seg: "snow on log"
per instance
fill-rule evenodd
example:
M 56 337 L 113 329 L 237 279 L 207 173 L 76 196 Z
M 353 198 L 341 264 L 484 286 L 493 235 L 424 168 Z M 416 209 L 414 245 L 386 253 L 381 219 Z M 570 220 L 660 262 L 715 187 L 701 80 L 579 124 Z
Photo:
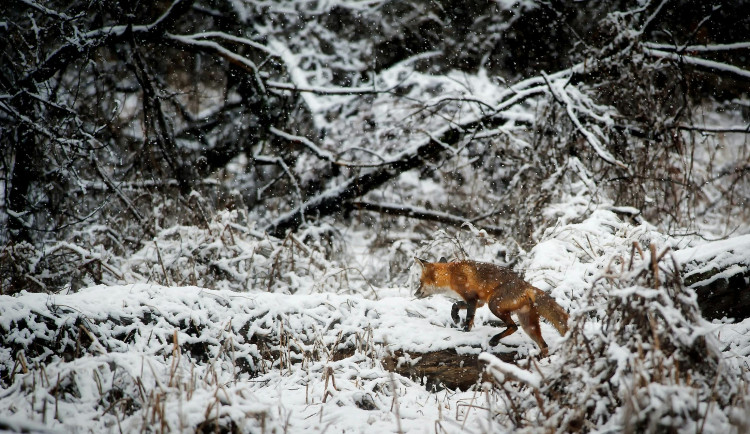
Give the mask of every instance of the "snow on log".
M 287 369 L 314 360 L 354 363 L 382 363 L 383 368 L 435 388 L 466 389 L 478 383 L 484 368 L 478 355 L 491 349 L 486 344 L 498 329 L 479 320 L 472 332 L 464 332 L 453 325 L 450 318 L 450 302 L 444 299 L 407 301 L 403 296 L 370 300 L 357 296 L 326 293 L 294 296 L 274 293 L 242 293 L 210 290 L 194 287 L 167 287 L 145 284 L 122 286 L 97 286 L 69 295 L 24 294 L 16 297 L 0 296 L 0 378 L 0 384 L 10 385 L 25 366 L 75 360 L 87 355 L 115 359 L 135 370 L 144 363 L 142 357 L 166 358 L 178 353 L 196 365 L 217 363 L 240 378 L 254 378 L 273 369 Z M 513 362 L 518 355 L 537 351 L 533 343 L 521 333 L 517 333 L 495 348 L 494 356 L 505 362 Z M 553 345 L 557 341 L 553 330 L 544 325 Z
M 694 289 L 697 294 L 697 300 L 702 312 L 703 316 L 709 319 L 733 318 L 737 321 L 750 317 L 750 235 L 745 235 L 703 244 L 697 247 L 679 250 L 674 253 L 676 259 L 682 266 L 683 277 L 685 285 Z

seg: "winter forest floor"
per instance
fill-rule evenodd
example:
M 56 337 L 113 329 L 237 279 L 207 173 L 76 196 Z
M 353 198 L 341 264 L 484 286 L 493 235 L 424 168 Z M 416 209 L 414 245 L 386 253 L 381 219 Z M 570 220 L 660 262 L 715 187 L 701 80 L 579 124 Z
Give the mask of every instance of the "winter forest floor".
M 22 294 L 0 298 L 0 375 L 4 382 L 0 402 L 0 429 L 35 432 L 231 431 L 244 432 L 502 432 L 520 416 L 531 425 L 544 425 L 554 416 L 569 420 L 565 390 L 556 390 L 561 375 L 581 375 L 562 382 L 577 383 L 575 394 L 598 394 L 598 371 L 604 362 L 609 390 L 597 406 L 625 407 L 621 400 L 631 394 L 647 405 L 638 411 L 664 407 L 671 418 L 684 418 L 685 431 L 721 432 L 728 427 L 747 426 L 747 384 L 737 393 L 718 380 L 725 375 L 745 377 L 750 359 L 750 320 L 709 322 L 696 315 L 696 297 L 689 292 L 679 301 L 664 300 L 629 269 L 652 271 L 648 249 L 631 257 L 633 243 L 671 248 L 663 259 L 666 279 L 674 263 L 684 265 L 688 276 L 718 267 L 727 275 L 737 274 L 738 258 L 750 258 L 750 235 L 690 248 L 662 235 L 647 224 L 629 224 L 610 211 L 596 211 L 584 222 L 557 227 L 529 253 L 525 279 L 551 294 L 571 313 L 572 330 L 563 338 L 545 321 L 541 330 L 550 347 L 550 358 L 540 358 L 537 346 L 520 330 L 492 349 L 487 342 L 498 331 L 487 308 L 478 309 L 475 328 L 466 333 L 451 323 L 450 300 L 440 296 L 418 300 L 411 295 L 415 285 L 376 286 L 323 262 L 301 246 L 294 252 L 234 229 L 234 239 L 218 238 L 248 253 L 245 270 L 224 260 L 225 271 L 244 272 L 247 282 L 265 264 L 296 261 L 295 270 L 281 270 L 277 284 L 286 289 L 270 293 L 262 288 L 242 292 L 186 286 L 164 286 L 155 282 L 93 286 L 68 294 Z M 655 309 L 646 328 L 670 352 L 656 356 L 650 336 L 640 336 L 638 320 L 608 317 L 611 302 L 600 297 L 602 279 L 620 303 L 637 309 Z M 182 246 L 170 243 L 166 232 L 158 242 L 165 268 L 172 268 L 191 239 L 203 239 L 235 224 L 218 219 L 205 229 L 183 228 Z M 651 357 L 664 358 L 658 365 L 668 373 L 640 390 L 634 377 L 654 374 Z M 381 265 L 377 258 L 352 256 L 352 263 L 362 271 Z M 690 367 L 687 360 L 716 357 L 716 371 L 702 372 L 705 366 Z M 734 402 L 713 405 L 717 388 L 728 387 Z M 136 273 L 156 248 L 130 259 L 131 273 Z M 617 431 L 627 428 L 612 417 L 606 426 Z M 599 354 L 591 360 L 579 354 L 585 351 Z M 689 412 L 701 415 L 693 421 Z
M 460 433 L 750 433 L 750 55 L 750 23 L 745 2 L 630 0 L 617 2 L 369 0 L 171 0 L 163 2 L 23 0 L 0 4 L 0 433 L 183 433 Z M 570 316 L 563 336 L 545 319 L 540 326 L 550 352 L 547 357 L 522 329 L 489 346 L 501 327 L 487 307 L 478 308 L 473 329 L 464 332 L 451 318 L 452 300 L 440 295 L 417 299 L 420 270 L 415 258 L 435 263 L 440 257 L 505 265 L 554 299 Z

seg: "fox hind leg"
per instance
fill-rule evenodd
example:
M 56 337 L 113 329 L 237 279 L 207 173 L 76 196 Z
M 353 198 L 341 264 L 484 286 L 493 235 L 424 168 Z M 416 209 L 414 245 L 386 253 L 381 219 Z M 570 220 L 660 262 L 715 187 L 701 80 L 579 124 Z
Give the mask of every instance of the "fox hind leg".
M 509 312 L 503 312 L 497 311 L 493 309 L 493 313 L 499 318 L 500 318 L 506 327 L 506 329 L 492 337 L 489 344 L 492 347 L 496 346 L 500 341 L 502 339 L 514 333 L 518 328 L 515 322 L 513 321 Z
M 548 346 L 542 337 L 539 319 L 539 315 L 536 308 L 532 305 L 522 307 L 517 313 L 518 319 L 523 329 L 537 344 L 540 348 L 542 357 L 546 357 L 548 354 Z

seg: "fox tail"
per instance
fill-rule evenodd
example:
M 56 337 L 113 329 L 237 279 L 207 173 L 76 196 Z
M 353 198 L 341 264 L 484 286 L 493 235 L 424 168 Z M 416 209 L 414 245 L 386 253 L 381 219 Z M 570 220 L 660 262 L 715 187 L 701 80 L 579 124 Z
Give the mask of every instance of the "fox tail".
M 549 295 L 545 292 L 535 287 L 536 297 L 535 304 L 540 315 L 550 322 L 558 331 L 562 336 L 568 331 L 568 315 L 562 307 Z

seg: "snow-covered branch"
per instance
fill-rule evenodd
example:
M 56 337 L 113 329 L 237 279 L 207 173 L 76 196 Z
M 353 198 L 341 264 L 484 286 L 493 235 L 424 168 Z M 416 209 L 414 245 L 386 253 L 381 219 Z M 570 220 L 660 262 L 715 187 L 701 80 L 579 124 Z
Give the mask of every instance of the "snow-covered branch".
M 252 74 L 255 78 L 255 82 L 260 92 L 265 92 L 265 87 L 264 80 L 259 76 L 260 72 L 256 64 L 246 57 L 238 54 L 224 47 L 219 43 L 212 41 L 204 40 L 195 35 L 186 36 L 169 34 L 167 37 L 172 40 L 179 43 L 201 49 L 205 51 L 215 52 L 229 62 L 246 70 Z
M 604 147 L 598 137 L 586 128 L 582 124 L 576 112 L 583 111 L 595 118 L 599 117 L 590 110 L 574 102 L 567 90 L 565 85 L 559 81 L 551 81 L 550 78 L 543 73 L 544 78 L 551 93 L 557 102 L 563 105 L 570 120 L 575 125 L 579 132 L 583 135 L 599 157 L 605 161 L 621 168 L 627 168 L 627 165 L 613 157 Z
M 750 50 L 750 42 L 739 42 L 723 44 L 690 45 L 682 46 L 649 42 L 647 42 L 642 45 L 649 49 L 670 52 L 678 52 L 682 53 L 687 52 L 716 52 L 742 50 Z
M 346 202 L 362 196 L 402 173 L 420 166 L 426 161 L 440 159 L 447 150 L 453 150 L 466 132 L 470 132 L 483 128 L 490 128 L 498 122 L 504 122 L 503 118 L 495 118 L 494 114 L 490 112 L 487 116 L 477 119 L 472 119 L 455 126 L 442 128 L 436 132 L 427 134 L 427 138 L 396 156 L 390 162 L 374 167 L 364 169 L 359 175 L 351 177 L 337 185 L 326 190 L 311 198 L 301 205 L 275 219 L 266 229 L 269 234 L 279 237 L 284 236 L 288 230 L 294 231 L 302 224 L 306 217 L 312 215 L 318 217 L 334 214 L 342 211 Z M 518 102 L 523 101 L 525 98 L 510 98 Z M 449 155 L 456 155 L 452 151 Z M 526 98 L 532 95 L 528 94 Z
M 750 125 L 720 126 L 722 125 L 698 125 L 678 124 L 677 127 L 678 129 L 686 131 L 694 131 L 708 133 L 722 133 L 729 134 L 733 133 L 740 134 L 750 134 Z
M 393 88 L 383 89 L 378 89 L 374 87 L 345 87 L 323 86 L 298 85 L 294 84 L 286 83 L 274 80 L 268 80 L 266 84 L 268 88 L 279 90 L 312 94 L 321 96 L 328 95 L 355 95 L 378 94 L 390 92 L 394 90 Z
M 195 0 L 176 0 L 157 20 L 150 24 L 133 26 L 127 25 L 113 25 L 84 33 L 71 41 L 61 46 L 49 55 L 44 62 L 29 73 L 18 82 L 19 87 L 29 89 L 36 83 L 43 82 L 49 79 L 67 64 L 79 58 L 81 54 L 93 49 L 122 40 L 128 37 L 128 29 L 134 35 L 147 38 L 158 36 L 164 33 L 168 27 L 174 23 L 178 18 L 189 10 Z
M 736 66 L 721 62 L 699 58 L 691 56 L 687 56 L 682 54 L 647 48 L 644 51 L 644 53 L 651 56 L 670 60 L 694 66 L 717 73 L 725 74 L 746 80 L 750 80 L 750 71 Z
M 301 144 L 310 150 L 316 157 L 334 164 L 336 163 L 336 159 L 333 154 L 321 148 L 306 137 L 292 134 L 282 131 L 276 127 L 272 127 L 268 130 L 273 134 L 288 141 Z
M 353 210 L 362 210 L 398 216 L 404 216 L 410 218 L 422 220 L 433 221 L 457 227 L 461 227 L 475 219 L 462 217 L 443 212 L 435 211 L 413 206 L 394 204 L 375 203 L 360 201 L 354 201 L 348 204 L 349 208 Z M 507 232 L 502 228 L 494 226 L 487 226 L 474 224 L 479 230 L 483 230 L 490 234 L 498 236 L 503 235 Z
M 276 218 L 271 224 L 266 227 L 265 231 L 273 236 L 282 237 L 289 231 L 294 231 L 305 221 L 307 216 L 315 216 L 320 217 L 337 213 L 343 211 L 346 201 L 359 197 L 376 188 L 388 180 L 422 164 L 423 159 L 433 158 L 440 154 L 445 148 L 434 140 L 428 140 L 405 152 L 402 158 L 384 166 L 364 170 L 362 174 L 351 177 L 334 187 L 330 188 L 311 198 L 292 210 Z M 454 130 L 447 130 L 445 136 L 454 136 L 456 141 L 459 134 Z

